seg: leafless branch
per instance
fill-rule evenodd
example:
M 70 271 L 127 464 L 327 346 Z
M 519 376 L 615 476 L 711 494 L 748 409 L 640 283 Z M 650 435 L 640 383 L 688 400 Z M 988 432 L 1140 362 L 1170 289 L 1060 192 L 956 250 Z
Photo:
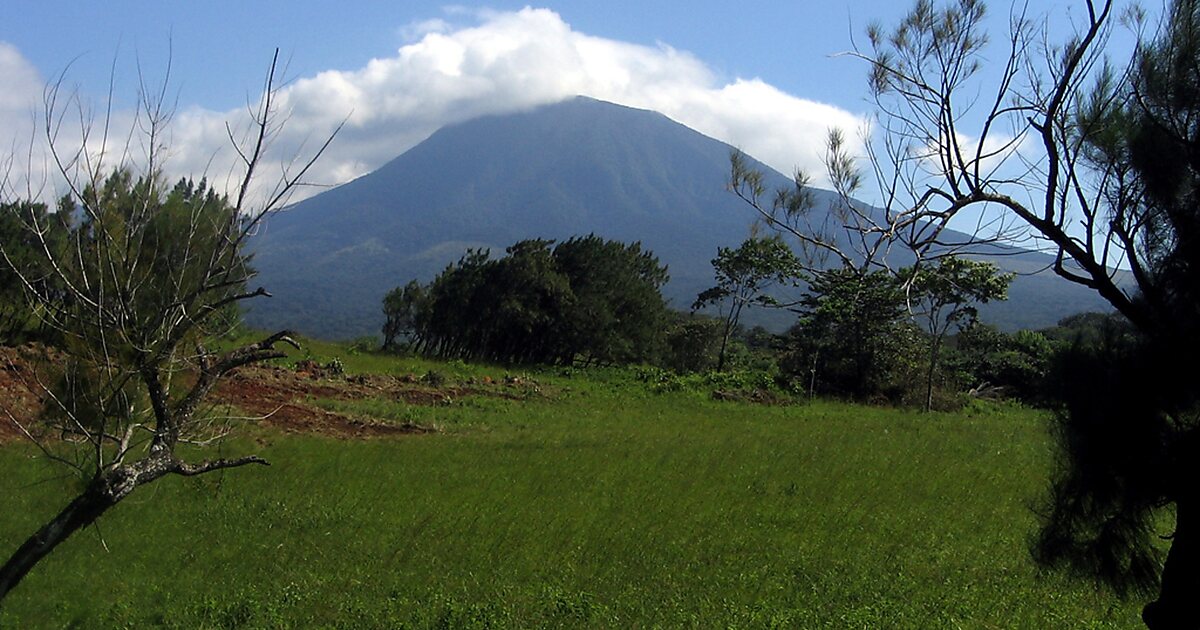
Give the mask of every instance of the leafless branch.
M 239 144 L 230 125 L 226 132 L 242 165 L 233 203 L 203 186 L 193 191 L 191 184 L 167 193 L 161 178 L 167 155 L 166 133 L 176 106 L 169 101 L 170 59 L 165 79 L 155 87 L 138 65 L 138 96 L 134 122 L 123 145 L 109 146 L 114 132 L 115 61 L 107 99 L 99 121 L 62 74 L 44 89 L 41 126 L 52 162 L 84 224 L 61 227 L 46 212 L 32 211 L 22 226 L 37 255 L 36 265 L 25 265 L 0 244 L 0 261 L 14 271 L 40 319 L 66 337 L 72 357 L 63 380 L 66 391 L 40 383 L 56 413 L 50 418 L 64 445 L 78 441 L 74 459 L 63 456 L 9 413 L 9 419 L 52 460 L 69 466 L 90 482 L 86 490 L 0 567 L 0 600 L 51 547 L 95 519 L 138 487 L 168 474 L 191 475 L 267 462 L 257 455 L 186 462 L 175 453 L 179 442 L 201 447 L 219 443 L 229 434 L 229 424 L 201 411 L 203 401 L 222 376 L 239 367 L 285 355 L 279 345 L 300 346 L 289 331 L 280 331 L 257 342 L 220 353 L 203 350 L 217 314 L 244 300 L 271 295 L 264 289 L 246 287 L 253 275 L 241 251 L 247 237 L 287 200 L 341 128 L 339 124 L 312 153 L 286 160 L 274 188 L 251 208 L 253 182 L 262 175 L 269 147 L 289 115 L 279 109 L 279 53 L 276 49 L 257 104 L 250 108 L 248 142 Z M 79 127 L 73 141 L 63 129 L 72 122 Z M 178 377 L 188 371 L 195 377 L 183 388 Z M 199 351 L 194 356 L 181 348 L 194 342 Z M 6 175 L 0 191 L 12 189 Z

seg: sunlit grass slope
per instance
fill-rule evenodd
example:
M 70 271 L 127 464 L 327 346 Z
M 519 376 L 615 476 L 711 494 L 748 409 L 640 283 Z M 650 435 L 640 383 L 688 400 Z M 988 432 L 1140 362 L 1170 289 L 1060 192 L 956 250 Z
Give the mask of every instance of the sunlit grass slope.
M 533 400 L 471 399 L 421 409 L 383 401 L 315 401 L 331 409 L 440 426 L 442 433 L 357 442 L 252 430 L 229 450 L 260 452 L 274 464 L 190 480 L 170 479 L 141 490 L 102 519 L 99 529 L 80 533 L 35 569 L 3 606 L 0 627 L 489 627 L 1084 628 L 1137 626 L 1139 605 L 1055 575 L 1040 575 L 1028 558 L 1027 542 L 1036 522 L 1030 509 L 1045 487 L 1051 448 L 1039 413 L 1011 408 L 981 408 L 959 414 L 933 415 L 829 403 L 775 407 L 712 401 L 702 392 L 654 393 L 626 373 L 533 374 L 547 395 Z M 26 447 L 0 447 L 0 554 L 6 554 L 65 501 L 72 486 Z M 348 369 L 393 373 L 439 369 L 452 378 L 504 372 L 471 366 L 405 362 L 363 354 L 344 357 Z M 335 354 L 339 348 L 320 345 L 309 352 Z

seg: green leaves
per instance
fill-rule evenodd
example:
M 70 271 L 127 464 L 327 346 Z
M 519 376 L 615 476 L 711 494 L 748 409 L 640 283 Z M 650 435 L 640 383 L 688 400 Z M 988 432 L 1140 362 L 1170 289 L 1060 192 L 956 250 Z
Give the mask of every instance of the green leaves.
M 865 272 L 850 266 L 816 272 L 800 305 L 801 318 L 791 332 L 793 349 L 784 364 L 787 371 L 804 376 L 815 391 L 867 399 L 886 394 L 900 378 L 912 336 L 906 326 L 904 294 L 896 277 L 885 271 Z
M 64 221 L 70 217 L 64 214 L 50 214 L 43 203 L 22 202 L 0 203 L 0 297 L 0 344 L 15 343 L 35 324 L 36 310 L 27 298 L 26 290 L 31 289 L 49 294 L 58 293 L 62 283 L 56 282 L 42 257 L 39 244 L 28 228 L 40 225 L 49 247 L 57 251 L 65 247 L 69 227 Z
M 736 249 L 719 248 L 717 258 L 712 260 L 718 285 L 700 293 L 693 305 L 694 310 L 732 300 L 724 316 L 725 322 L 717 370 L 723 369 L 725 362 L 725 349 L 730 335 L 737 326 L 742 309 L 749 304 L 774 307 L 781 304 L 768 292 L 773 286 L 787 284 L 794 286 L 803 274 L 801 263 L 780 236 L 776 235 L 764 238 L 751 236 Z
M 508 248 L 505 258 L 490 260 L 487 252 L 470 251 L 424 288 L 412 282 L 403 289 L 396 288 L 385 299 L 385 345 L 406 330 L 417 349 L 436 356 L 474 358 L 513 363 L 570 363 L 574 361 L 620 363 L 650 359 L 660 346 L 666 308 L 659 289 L 667 280 L 667 269 L 637 243 L 627 244 L 592 236 L 572 238 L 553 247 L 553 241 L 538 239 L 521 241 Z
M 951 256 L 939 259 L 936 264 L 901 270 L 900 276 L 907 279 L 910 287 L 910 298 L 923 306 L 923 314 L 927 319 L 930 333 L 936 335 L 943 333 L 952 324 L 957 323 L 960 327 L 974 320 L 976 313 L 973 304 L 1006 299 L 1008 287 L 1014 277 L 1013 273 L 1000 273 L 995 264 Z
M 717 303 L 730 297 L 734 298 L 736 308 L 749 302 L 770 303 L 774 300 L 762 292 L 776 285 L 795 284 L 802 275 L 802 265 L 790 248 L 778 234 L 767 238 L 752 237 L 743 242 L 737 249 L 719 248 L 717 257 L 711 261 L 716 274 L 717 286 L 702 292 L 693 305 L 694 309 Z

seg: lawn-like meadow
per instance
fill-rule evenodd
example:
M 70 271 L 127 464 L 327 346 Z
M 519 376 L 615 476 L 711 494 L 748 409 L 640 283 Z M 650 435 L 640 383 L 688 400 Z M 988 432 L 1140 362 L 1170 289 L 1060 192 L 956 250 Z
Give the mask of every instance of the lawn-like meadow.
M 703 390 L 657 393 L 625 371 L 533 374 L 544 393 L 525 400 L 473 396 L 425 408 L 383 400 L 315 400 L 323 408 L 396 422 L 437 424 L 440 433 L 351 441 L 250 427 L 225 452 L 259 452 L 274 463 L 192 479 L 168 479 L 142 489 L 38 565 L 0 609 L 0 627 L 399 627 L 1062 628 L 1137 627 L 1141 602 L 1117 600 L 1112 594 L 1035 568 L 1026 549 L 1051 463 L 1051 446 L 1040 411 L 980 406 L 955 414 L 930 414 L 821 402 L 779 406 L 714 401 Z M 0 447 L 0 553 L 6 556 L 69 497 L 74 482 L 23 444 Z M 363 356 L 346 356 L 348 370 L 394 373 L 440 369 L 451 379 L 503 371 Z

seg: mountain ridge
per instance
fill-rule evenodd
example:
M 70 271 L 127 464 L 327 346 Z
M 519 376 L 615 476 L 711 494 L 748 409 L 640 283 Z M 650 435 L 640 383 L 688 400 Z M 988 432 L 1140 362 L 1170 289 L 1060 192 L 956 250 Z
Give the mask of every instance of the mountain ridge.
M 535 237 L 557 239 L 595 233 L 605 238 L 640 242 L 668 266 L 672 279 L 664 292 L 676 308 L 687 309 L 698 292 L 713 283 L 710 262 L 719 246 L 736 247 L 748 234 L 754 211 L 726 190 L 731 147 L 655 112 L 579 97 L 513 114 L 487 116 L 445 127 L 373 172 L 298 203 L 273 218 L 251 244 L 260 282 L 277 297 L 253 303 L 246 317 L 253 326 L 291 328 L 323 337 L 349 337 L 377 333 L 382 320 L 380 303 L 387 290 L 415 278 L 426 282 L 469 247 L 486 248 L 498 253 L 518 240 Z M 1010 293 L 1021 306 L 986 305 L 983 318 L 1000 318 L 1005 329 L 1049 325 L 1068 313 L 1105 308 L 1098 296 L 1044 273 L 1017 279 Z M 748 321 L 781 329 L 793 315 L 760 312 Z M 751 159 L 751 165 L 764 171 L 767 188 L 788 184 L 788 178 Z M 1051 259 L 1041 254 L 1022 252 L 1019 266 L 1028 271 Z M 818 191 L 819 205 L 832 200 L 832 192 Z

